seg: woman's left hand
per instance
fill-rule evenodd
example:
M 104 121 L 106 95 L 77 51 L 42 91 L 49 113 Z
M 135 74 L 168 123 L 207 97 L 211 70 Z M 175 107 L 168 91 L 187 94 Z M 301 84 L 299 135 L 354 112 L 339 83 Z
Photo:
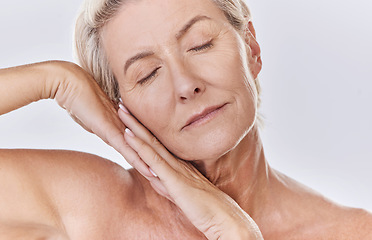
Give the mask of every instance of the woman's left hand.
M 139 165 L 138 162 L 143 162 L 147 164 L 151 170 L 155 173 L 154 177 L 146 177 L 150 182 L 155 191 L 171 201 L 180 208 L 193 225 L 209 239 L 263 239 L 260 231 L 258 227 L 251 217 L 230 197 L 215 186 L 207 179 L 194 167 L 188 162 L 175 158 L 159 141 L 124 108 L 125 111 L 119 109 L 119 116 L 127 127 L 125 135 L 125 139 L 129 145 L 138 155 L 125 157 L 132 166 Z

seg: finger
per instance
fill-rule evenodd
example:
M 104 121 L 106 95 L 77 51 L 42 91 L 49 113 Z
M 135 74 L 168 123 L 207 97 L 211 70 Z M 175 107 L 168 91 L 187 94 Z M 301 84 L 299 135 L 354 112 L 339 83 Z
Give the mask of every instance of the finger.
M 120 105 L 120 109 L 118 114 L 120 118 L 123 122 L 135 135 L 143 140 L 147 143 L 152 146 L 157 150 L 161 151 L 165 150 L 164 148 L 156 138 L 153 134 L 150 133 L 148 129 L 147 129 L 132 115 L 126 109 L 123 105 Z
M 120 106 L 119 114 L 118 112 L 120 118 L 123 122 L 134 134 L 134 135 L 138 137 L 154 148 L 157 153 L 165 159 L 175 168 L 178 166 L 178 160 L 174 158 L 174 156 L 159 142 L 157 138 L 146 129 L 142 124 L 137 121 L 137 119 L 128 112 L 124 111 L 123 106 L 121 108 Z
M 154 178 L 154 176 L 150 171 L 148 166 L 142 160 L 135 151 L 128 146 L 128 148 L 126 148 L 123 154 L 122 154 L 126 161 L 135 169 L 142 175 L 147 179 Z
M 175 203 L 174 201 L 169 194 L 167 190 L 163 184 L 160 179 L 156 178 L 151 178 L 150 181 L 150 183 L 154 190 L 160 195 L 166 198 L 172 202 Z
M 113 146 L 124 158 L 127 162 L 141 174 L 145 177 L 148 178 L 153 177 L 153 175 L 150 171 L 148 165 L 140 159 L 136 151 L 135 151 L 126 143 L 124 139 L 124 134 L 123 136 L 122 134 L 123 138 L 120 142 L 114 143 L 118 145 L 117 146 Z
M 101 114 L 96 114 L 92 113 L 88 114 L 84 114 L 84 116 L 97 116 L 94 118 L 87 118 L 86 121 L 89 126 L 91 126 L 91 131 L 99 137 L 106 143 L 111 146 L 121 154 L 131 166 L 139 171 L 143 176 L 148 177 L 152 177 L 153 175 L 149 170 L 147 165 L 140 159 L 139 159 L 137 154 L 126 142 L 124 138 L 124 131 L 126 127 L 117 115 L 116 110 L 111 103 L 107 101 L 106 107 L 101 107 Z M 84 109 L 89 111 L 89 108 Z
M 176 172 L 161 155 L 156 152 L 151 146 L 141 139 L 135 136 L 133 132 L 127 128 L 125 131 L 125 140 L 133 149 L 138 155 L 140 159 L 141 159 L 155 172 L 162 181 L 167 182 L 173 182 L 177 180 L 177 174 Z
M 122 127 L 120 128 L 112 124 L 105 126 L 101 126 L 101 128 L 94 133 L 98 136 L 122 155 L 127 162 L 141 174 L 146 177 L 153 177 L 153 175 L 150 171 L 148 166 L 139 158 L 137 153 L 128 145 L 124 138 L 124 132 L 120 129 L 125 129 L 125 125 L 121 123 Z M 104 121 L 106 125 L 108 121 Z M 102 131 L 102 129 L 106 129 L 106 131 Z

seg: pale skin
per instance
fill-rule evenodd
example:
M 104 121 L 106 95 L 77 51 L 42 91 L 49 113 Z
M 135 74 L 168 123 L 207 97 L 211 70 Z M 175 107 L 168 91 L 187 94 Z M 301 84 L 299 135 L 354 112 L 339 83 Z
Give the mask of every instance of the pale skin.
M 99 157 L 79 152 L 28 150 L 0 150 L 0 236 L 5 239 L 149 239 L 372 239 L 372 216 L 366 211 L 339 206 L 271 168 L 267 163 L 256 123 L 256 94 L 253 81 L 261 70 L 260 50 L 255 38 L 255 32 L 251 22 L 243 32 L 236 31 L 229 23 L 221 11 L 210 1 L 191 0 L 185 1 L 167 0 L 145 1 L 127 4 L 103 30 L 104 47 L 114 73 L 119 83 L 123 103 L 120 108 L 111 102 L 87 73 L 72 63 L 54 61 L 0 70 L 0 115 L 41 99 L 53 98 L 72 115 L 77 122 L 120 152 L 135 169 L 128 170 Z M 211 106 L 224 106 L 209 117 L 188 125 L 190 117 Z M 126 60 L 144 50 L 153 54 L 132 63 L 124 72 Z M 195 16 L 197 20 L 180 36 L 180 32 Z M 155 172 L 156 177 L 150 172 L 149 167 Z

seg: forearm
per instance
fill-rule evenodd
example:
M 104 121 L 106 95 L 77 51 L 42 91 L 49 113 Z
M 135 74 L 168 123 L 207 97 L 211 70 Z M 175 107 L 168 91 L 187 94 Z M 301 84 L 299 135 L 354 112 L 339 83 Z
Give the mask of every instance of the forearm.
M 60 83 L 61 78 L 57 78 L 58 74 L 54 73 L 58 68 L 56 62 L 43 62 L 34 64 L 26 65 L 4 69 L 0 69 L 0 115 L 42 99 L 54 98 Z

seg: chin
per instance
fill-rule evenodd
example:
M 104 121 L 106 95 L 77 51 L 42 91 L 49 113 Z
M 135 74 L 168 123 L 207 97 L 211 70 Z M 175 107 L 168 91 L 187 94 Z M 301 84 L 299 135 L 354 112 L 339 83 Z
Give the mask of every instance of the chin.
M 254 119 L 251 119 L 246 127 L 240 127 L 234 124 L 230 124 L 224 128 L 218 127 L 214 131 L 210 131 L 194 137 L 185 141 L 181 148 L 175 149 L 172 152 L 178 157 L 186 161 L 193 161 L 197 160 L 202 161 L 215 160 L 220 158 L 229 152 L 237 147 L 241 141 L 249 132 L 252 128 L 254 124 Z

